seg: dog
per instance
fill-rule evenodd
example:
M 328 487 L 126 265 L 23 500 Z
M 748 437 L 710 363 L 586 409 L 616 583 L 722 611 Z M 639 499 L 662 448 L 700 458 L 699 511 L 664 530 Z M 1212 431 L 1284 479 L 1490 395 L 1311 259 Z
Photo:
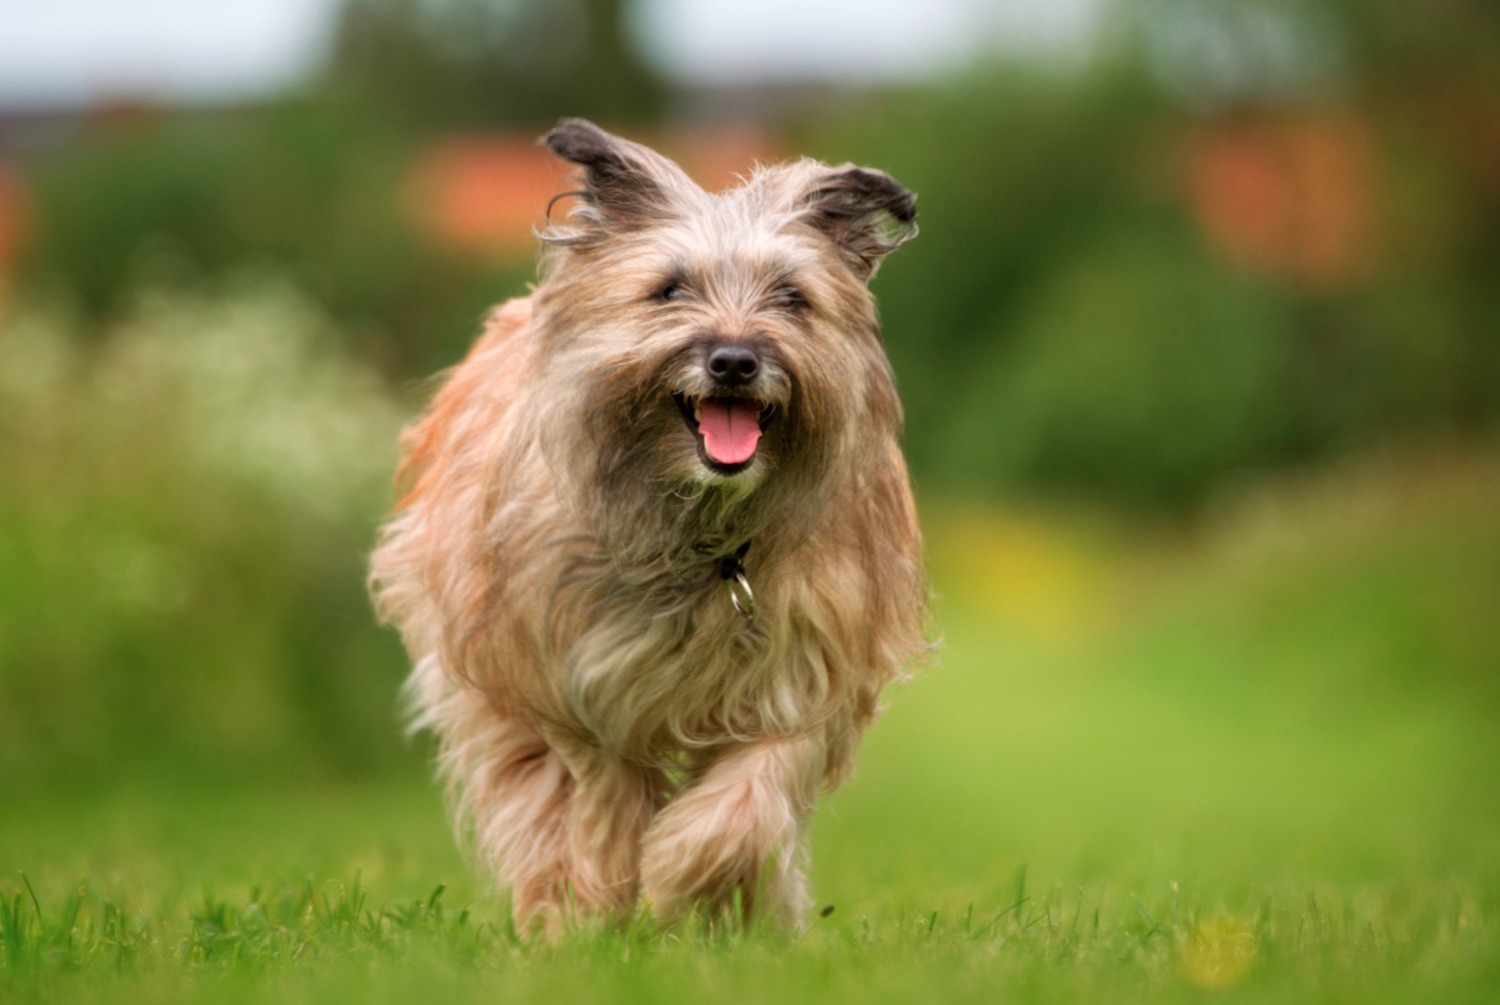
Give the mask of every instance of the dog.
M 915 234 L 915 197 L 882 171 L 804 161 L 763 168 L 725 193 L 707 194 L 668 158 L 580 119 L 567 119 L 542 141 L 580 171 L 570 213 L 541 232 L 543 264 L 532 294 L 492 309 L 475 344 L 402 437 L 397 502 L 372 555 L 370 586 L 380 616 L 399 628 L 414 665 L 408 684 L 415 728 L 433 730 L 456 825 L 508 890 L 518 925 L 555 931 L 581 918 L 637 918 L 639 901 L 665 925 L 688 916 L 774 918 L 795 927 L 808 911 L 808 821 L 818 795 L 846 779 L 884 688 L 929 651 L 920 535 L 898 436 L 903 416 L 867 283 L 884 257 Z

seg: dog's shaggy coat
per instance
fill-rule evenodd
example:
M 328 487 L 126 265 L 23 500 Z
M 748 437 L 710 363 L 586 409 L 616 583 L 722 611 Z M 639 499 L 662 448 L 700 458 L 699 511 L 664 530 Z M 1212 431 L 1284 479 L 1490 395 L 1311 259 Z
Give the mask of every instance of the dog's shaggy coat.
M 805 161 L 761 170 L 735 190 L 708 195 L 667 159 L 579 120 L 567 120 L 545 138 L 553 152 L 583 168 L 572 216 L 547 230 L 544 277 L 531 296 L 496 308 L 466 360 L 449 374 L 427 413 L 402 436 L 401 498 L 373 556 L 371 584 L 381 614 L 399 627 L 415 663 L 409 686 L 418 725 L 435 731 L 456 815 L 511 892 L 518 922 L 557 929 L 573 912 L 628 917 L 640 895 L 658 919 L 739 906 L 795 922 L 806 909 L 806 825 L 817 794 L 846 778 L 882 688 L 925 651 L 923 578 L 915 513 L 897 437 L 902 416 L 866 282 L 883 256 L 913 234 L 913 197 L 882 172 Z M 725 585 L 741 568 L 757 602 L 753 619 L 736 611 Z

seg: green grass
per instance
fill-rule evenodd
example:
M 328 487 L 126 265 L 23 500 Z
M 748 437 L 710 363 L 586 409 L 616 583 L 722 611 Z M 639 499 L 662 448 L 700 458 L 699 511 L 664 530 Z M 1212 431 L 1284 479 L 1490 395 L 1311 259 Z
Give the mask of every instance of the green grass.
M 29 798 L 0 812 L 0 999 L 11 1001 L 307 1000 L 770 1001 L 1206 1000 L 1488 1002 L 1500 997 L 1499 627 L 1492 613 L 1500 588 L 1500 464 L 1487 460 L 1392 472 L 1375 465 L 1262 495 L 1207 522 L 1193 534 L 933 510 L 931 545 L 945 645 L 940 663 L 890 695 L 890 710 L 869 737 L 856 779 L 822 805 L 814 825 L 814 888 L 825 911 L 799 938 L 761 930 L 579 933 L 557 946 L 530 944 L 508 926 L 504 903 L 474 878 L 449 836 L 432 786 L 383 774 L 363 785 L 268 780 L 257 790 L 125 784 L 93 797 Z

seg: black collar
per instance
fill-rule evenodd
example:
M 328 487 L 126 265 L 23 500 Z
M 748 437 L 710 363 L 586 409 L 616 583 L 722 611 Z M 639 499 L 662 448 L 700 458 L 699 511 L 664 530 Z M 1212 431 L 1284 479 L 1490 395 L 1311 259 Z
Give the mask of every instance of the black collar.
M 751 541 L 747 540 L 731 555 L 726 556 L 720 560 L 718 570 L 720 578 L 727 581 L 745 574 L 744 559 L 751 545 Z

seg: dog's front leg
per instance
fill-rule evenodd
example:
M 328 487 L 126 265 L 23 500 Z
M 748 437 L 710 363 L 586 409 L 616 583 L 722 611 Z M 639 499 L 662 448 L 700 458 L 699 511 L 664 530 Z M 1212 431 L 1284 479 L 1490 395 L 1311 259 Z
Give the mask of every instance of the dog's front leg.
M 580 915 L 606 915 L 620 921 L 632 916 L 638 891 L 642 838 L 663 798 L 664 783 L 659 772 L 639 767 L 584 743 L 553 738 L 553 747 L 567 765 L 574 784 L 567 812 L 564 837 L 568 892 L 573 910 Z
M 452 693 L 438 709 L 446 730 L 442 765 L 460 799 L 460 811 L 473 814 L 476 843 L 510 889 L 517 927 L 559 936 L 573 923 L 607 914 L 621 919 L 632 914 L 637 893 L 641 838 L 661 797 L 661 776 L 626 764 L 578 741 L 550 735 L 520 717 L 503 714 L 476 692 L 465 690 Z
M 664 922 L 676 919 L 697 905 L 711 916 L 732 908 L 737 893 L 745 917 L 767 914 L 786 924 L 795 926 L 810 905 L 801 861 L 805 856 L 806 827 L 824 771 L 825 750 L 814 738 L 767 740 L 726 749 L 658 814 L 646 834 L 641 869 L 642 890 L 653 917 Z

